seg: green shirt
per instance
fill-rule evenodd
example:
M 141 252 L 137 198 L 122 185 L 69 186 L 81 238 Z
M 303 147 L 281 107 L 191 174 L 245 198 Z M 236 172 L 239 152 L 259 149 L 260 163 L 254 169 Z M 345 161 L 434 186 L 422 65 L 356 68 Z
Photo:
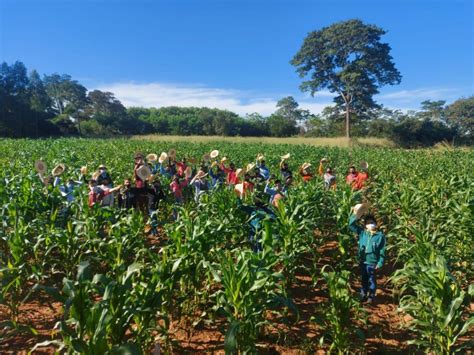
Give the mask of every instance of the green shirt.
M 349 226 L 350 230 L 358 234 L 359 240 L 359 255 L 360 261 L 366 264 L 376 265 L 380 268 L 384 264 L 385 254 L 386 238 L 384 234 L 380 231 L 378 231 L 373 234 L 358 225 L 357 224 L 357 219 L 355 215 L 351 215 L 349 221 Z

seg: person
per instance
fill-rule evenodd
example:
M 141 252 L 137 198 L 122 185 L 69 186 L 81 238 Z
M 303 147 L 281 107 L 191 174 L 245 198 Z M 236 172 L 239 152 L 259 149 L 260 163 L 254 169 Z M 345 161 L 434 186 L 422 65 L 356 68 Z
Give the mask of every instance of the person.
M 248 222 L 250 227 L 249 241 L 254 252 L 259 252 L 263 251 L 263 247 L 260 236 L 261 232 L 264 228 L 264 221 L 271 221 L 276 219 L 275 214 L 264 204 L 262 196 L 254 195 L 253 201 L 253 205 L 243 205 L 240 197 L 237 201 L 237 207 L 249 216 Z
M 183 188 L 187 186 L 189 182 L 188 178 L 183 180 L 184 181 L 180 181 L 179 175 L 175 174 L 172 179 L 172 181 L 170 184 L 170 188 L 175 198 L 175 203 L 180 204 L 184 203 L 183 194 Z
M 106 166 L 104 164 L 100 164 L 98 170 L 99 168 L 99 174 L 97 178 L 97 184 L 100 185 L 105 185 L 108 187 L 113 187 L 113 182 L 111 177 L 108 171 Z
M 175 164 L 177 171 L 176 170 L 177 174 L 181 177 L 184 177 L 185 169 L 186 171 L 187 165 L 186 158 L 183 158 L 182 161 L 176 161 Z
M 88 204 L 90 208 L 101 204 L 103 197 L 113 193 L 119 190 L 122 186 L 120 185 L 116 187 L 111 189 L 107 188 L 99 187 L 97 183 L 97 180 L 91 179 L 88 184 L 89 188 L 88 199 Z M 103 186 L 105 185 L 100 185 Z
M 227 184 L 233 188 L 233 186 L 238 185 L 240 181 L 236 173 L 235 165 L 234 163 L 230 163 L 229 167 L 225 167 L 225 159 L 224 157 L 221 161 L 221 165 L 220 167 L 224 172 L 227 176 L 226 180 Z
M 243 192 L 245 196 L 248 192 L 253 192 L 254 190 L 255 185 L 253 181 L 252 183 L 252 178 L 250 172 L 249 174 L 248 172 L 244 174 L 243 188 Z
M 367 170 L 363 169 L 358 174 L 355 188 L 356 190 L 360 190 L 364 188 L 368 179 L 369 175 Z
M 270 187 L 270 181 L 268 181 L 264 189 L 264 193 L 270 196 L 269 201 L 269 203 L 276 207 L 278 207 L 279 200 L 281 200 L 285 195 L 281 181 L 281 180 L 277 179 L 274 183 L 274 188 Z
M 349 219 L 349 229 L 358 235 L 358 252 L 362 286 L 360 292 L 360 299 L 369 303 L 373 302 L 375 298 L 377 285 L 376 280 L 377 271 L 383 266 L 385 258 L 386 238 L 383 232 L 378 230 L 376 220 L 373 215 L 366 215 L 364 221 L 364 228 L 357 224 L 359 217 L 357 213 L 356 207 L 361 205 L 356 205 L 353 209 L 353 213 Z
M 325 173 L 324 171 L 323 162 L 327 161 L 323 158 L 320 162 L 318 170 L 319 175 L 323 177 L 325 186 L 326 188 L 330 188 L 335 189 L 336 187 L 336 176 L 335 176 L 331 167 L 327 167 Z
M 148 201 L 147 184 L 146 180 L 144 180 L 139 176 L 138 171 L 141 167 L 145 165 L 144 157 L 142 153 L 136 153 L 134 157 L 134 172 L 135 186 L 134 193 L 134 207 L 140 210 L 145 214 L 147 213 Z
M 121 209 L 129 209 L 133 207 L 134 203 L 134 197 L 135 193 L 133 187 L 132 189 L 131 180 L 128 178 L 124 180 L 124 182 L 123 186 L 120 190 L 118 196 L 118 207 Z
M 257 156 L 256 165 L 259 175 L 260 176 L 264 179 L 262 180 L 268 180 L 270 177 L 270 172 L 268 167 L 266 166 L 265 161 L 264 159 L 259 160 Z
M 287 161 L 283 160 L 280 163 L 280 170 L 281 176 L 283 181 L 287 181 L 289 177 L 292 177 L 293 175 L 290 169 L 289 168 Z
M 313 174 L 311 173 L 309 169 L 311 166 L 311 164 L 309 163 L 304 163 L 300 168 L 300 169 L 299 173 L 305 183 L 309 182 L 313 177 Z
M 209 191 L 209 185 L 208 181 L 204 178 L 207 176 L 207 173 L 201 168 L 193 178 L 190 183 L 195 189 L 195 201 L 198 205 L 199 204 L 201 196 L 208 191 Z
M 210 165 L 212 166 L 209 168 L 209 174 L 211 178 L 211 185 L 214 189 L 224 184 L 225 179 L 226 175 L 225 173 L 217 163 L 218 162 L 214 162 Z M 216 168 L 215 173 L 214 171 L 214 167 Z

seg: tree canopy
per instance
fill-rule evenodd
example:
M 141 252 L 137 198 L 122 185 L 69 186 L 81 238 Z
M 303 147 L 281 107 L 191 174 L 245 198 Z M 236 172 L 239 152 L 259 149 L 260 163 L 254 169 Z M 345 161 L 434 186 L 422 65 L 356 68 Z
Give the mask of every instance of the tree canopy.
M 381 42 L 381 38 L 386 32 L 377 26 L 364 24 L 361 20 L 354 19 L 337 23 L 308 34 L 299 50 L 293 58 L 290 63 L 295 66 L 300 77 L 305 78 L 299 89 L 313 95 L 324 88 L 339 95 L 335 98 L 335 102 L 338 107 L 344 106 L 346 115 L 346 136 L 350 137 L 350 116 L 351 112 L 358 113 L 377 107 L 373 97 L 381 86 L 398 84 L 401 80 L 401 75 L 395 67 L 390 54 L 391 47 L 386 43 Z

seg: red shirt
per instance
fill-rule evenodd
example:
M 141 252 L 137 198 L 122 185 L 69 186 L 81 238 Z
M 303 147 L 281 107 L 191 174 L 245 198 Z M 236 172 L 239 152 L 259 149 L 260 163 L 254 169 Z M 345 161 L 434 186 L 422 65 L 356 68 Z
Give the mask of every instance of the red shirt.
M 222 163 L 221 168 L 227 175 L 227 179 L 226 179 L 228 184 L 236 185 L 239 184 L 240 181 L 236 174 L 236 171 L 226 167 L 225 167 Z
M 184 173 L 187 167 L 183 162 L 176 162 L 177 170 L 177 174 L 180 176 L 184 176 Z
M 95 205 L 96 203 L 100 202 L 103 198 L 109 194 L 110 194 L 109 190 L 105 190 L 99 189 L 99 191 L 98 193 L 96 189 L 93 189 L 89 191 L 88 198 L 88 203 L 89 207 L 91 207 Z
M 182 197 L 182 189 L 186 186 L 188 185 L 188 180 L 185 180 L 180 183 L 174 181 L 170 184 L 170 188 L 172 191 L 176 199 L 181 199 Z
M 366 182 L 368 178 L 368 173 L 366 172 L 360 172 L 358 175 L 356 180 L 354 184 L 353 183 L 353 187 L 355 190 L 359 190 L 365 187 Z
M 134 168 L 134 173 L 136 188 L 144 188 L 145 186 L 145 181 L 144 181 L 138 176 L 137 171 L 142 165 L 143 164 L 136 164 Z

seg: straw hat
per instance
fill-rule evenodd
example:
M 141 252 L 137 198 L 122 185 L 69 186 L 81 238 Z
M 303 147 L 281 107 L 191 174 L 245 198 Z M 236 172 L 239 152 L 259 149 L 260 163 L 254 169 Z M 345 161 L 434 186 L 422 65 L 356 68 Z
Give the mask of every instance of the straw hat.
M 237 192 L 241 195 L 244 193 L 244 184 L 242 183 L 240 183 L 235 185 L 234 190 Z
M 157 154 L 156 154 L 150 153 L 152 154 L 148 154 L 146 157 L 147 160 L 151 162 L 154 162 L 158 160 L 158 158 Z
M 95 171 L 92 175 L 92 179 L 95 180 L 97 180 L 100 174 L 100 173 L 99 171 Z
M 104 164 L 100 164 L 98 168 L 99 169 L 107 169 L 105 165 Z
M 238 168 L 240 169 L 237 169 L 235 173 L 237 177 L 241 177 L 244 173 L 244 169 Z
M 213 161 L 211 164 L 211 167 L 216 167 L 214 166 L 218 165 L 217 161 Z
M 82 166 L 80 169 L 80 173 L 83 175 L 87 175 L 87 170 L 88 172 L 87 166 Z
M 152 174 L 150 169 L 148 166 L 144 165 L 141 166 L 141 167 L 137 169 L 137 172 L 136 172 L 139 178 L 144 181 L 148 179 L 151 175 Z
M 34 165 L 37 172 L 43 175 L 45 174 L 47 170 L 47 166 L 46 163 L 41 160 L 37 160 Z
M 213 159 L 214 159 L 219 155 L 219 151 L 218 150 L 214 150 L 210 153 L 210 157 Z
M 358 204 L 353 207 L 353 211 L 357 218 L 359 218 L 365 214 L 366 214 L 370 206 L 370 203 L 360 203 L 362 204 Z
M 58 176 L 62 174 L 65 171 L 66 167 L 64 164 L 60 163 L 61 164 L 56 165 L 54 169 L 52 171 L 52 175 L 54 176 Z
M 325 157 L 321 159 L 320 162 L 324 163 L 329 162 L 329 159 Z
M 166 152 L 162 152 L 159 158 L 158 159 L 158 160 L 160 164 L 162 163 L 168 158 L 168 154 Z
M 195 178 L 195 179 L 202 178 L 206 177 L 208 174 L 202 170 L 199 170 L 196 175 Z
M 188 163 L 193 164 L 194 164 L 198 161 L 194 158 L 189 158 L 188 161 Z
M 223 157 L 221 160 L 222 163 L 226 161 L 227 161 L 227 157 Z
M 260 154 L 258 154 L 256 159 L 259 161 L 265 160 L 264 159 L 264 155 L 259 153 Z
M 202 160 L 208 162 L 206 161 L 210 161 L 211 157 L 211 155 L 207 153 L 203 155 Z
M 192 174 L 192 168 L 189 166 L 185 169 L 184 174 L 186 178 L 189 178 Z
M 369 166 L 369 164 L 365 161 L 361 161 L 360 164 L 360 169 L 365 170 L 367 170 Z
M 168 157 L 171 157 L 169 158 L 174 159 L 176 156 L 176 150 L 174 149 L 170 149 L 168 153 Z
M 312 164 L 307 162 L 306 162 L 302 164 L 301 169 L 301 170 L 305 170 L 312 166 Z
M 291 154 L 290 156 L 290 153 L 286 153 L 288 154 L 281 156 L 282 161 L 283 160 L 286 160 L 290 158 Z
M 249 163 L 247 166 L 246 171 L 248 172 L 252 170 L 256 165 L 255 163 Z

